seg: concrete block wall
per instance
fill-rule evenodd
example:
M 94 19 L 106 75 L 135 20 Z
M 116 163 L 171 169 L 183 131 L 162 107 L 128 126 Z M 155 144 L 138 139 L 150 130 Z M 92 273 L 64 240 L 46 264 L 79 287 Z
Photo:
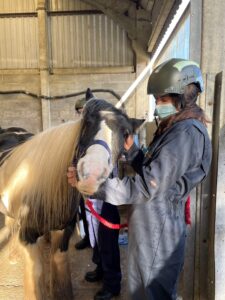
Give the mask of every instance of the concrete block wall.
M 136 117 L 138 118 L 142 118 L 146 119 L 148 114 L 149 112 L 150 114 L 149 107 L 149 95 L 147 95 L 147 89 L 148 77 L 140 83 L 136 90 Z
M 69 94 L 86 90 L 88 87 L 92 89 L 111 89 L 121 96 L 135 79 L 135 73 L 126 73 L 122 74 L 94 74 L 66 75 L 50 75 L 50 95 L 58 95 Z M 77 100 L 84 96 L 80 96 L 76 97 L 59 100 L 52 100 L 50 104 L 51 126 L 60 124 L 63 120 L 65 121 L 74 120 L 75 117 L 74 112 L 74 106 Z M 95 93 L 95 96 L 109 101 L 114 104 L 117 104 L 117 99 L 112 95 L 108 93 Z M 131 98 L 127 106 L 127 112 L 133 116 L 135 115 L 134 102 Z
M 34 98 L 23 94 L 8 94 L 6 95 L 0 95 L 0 126 L 4 128 L 13 126 L 20 127 L 24 128 L 31 132 L 36 133 L 40 131 L 42 127 L 41 106 L 40 100 Z M 0 91 L 8 91 L 23 90 L 38 94 L 40 89 L 39 76 L 37 75 L 1 75 L 0 80 Z
M 111 89 L 121 96 L 135 79 L 135 73 L 121 73 L 117 74 L 87 74 L 65 75 L 49 75 L 49 96 L 70 94 L 82 91 L 89 87 L 93 89 L 102 88 L 107 89 Z M 22 94 L 11 94 L 7 95 L 0 95 L 0 126 L 4 128 L 13 126 L 22 127 L 31 132 L 36 133 L 42 130 L 42 107 L 41 100 Z M 40 75 L 30 75 L 2 75 L 0 82 L 0 91 L 23 90 L 37 94 L 40 94 Z M 64 121 L 75 120 L 74 107 L 75 103 L 81 96 L 77 97 L 57 100 L 50 100 L 50 126 L 58 125 Z M 126 110 L 129 115 L 133 117 L 135 116 L 135 93 L 130 99 L 126 105 Z M 117 99 L 109 93 L 96 93 L 97 97 L 106 99 L 115 104 L 117 103 Z

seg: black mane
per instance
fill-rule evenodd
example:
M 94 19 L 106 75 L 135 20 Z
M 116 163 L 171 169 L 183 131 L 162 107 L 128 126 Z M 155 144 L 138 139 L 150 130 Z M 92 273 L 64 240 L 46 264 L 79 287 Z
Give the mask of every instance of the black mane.
M 30 138 L 33 134 L 22 128 L 17 127 L 13 127 L 5 128 L 0 127 L 0 165 L 2 164 L 3 160 L 6 156 L 8 154 L 9 154 L 12 149 L 17 146 L 23 143 Z

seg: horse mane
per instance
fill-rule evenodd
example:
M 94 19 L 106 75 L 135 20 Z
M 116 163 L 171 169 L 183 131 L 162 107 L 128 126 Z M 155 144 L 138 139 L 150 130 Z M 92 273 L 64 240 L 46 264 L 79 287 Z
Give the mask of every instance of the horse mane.
M 43 222 L 51 229 L 56 224 L 60 224 L 72 212 L 70 212 L 73 190 L 68 186 L 66 173 L 68 166 L 71 164 L 77 142 L 81 120 L 75 122 L 65 123 L 53 128 L 47 130 L 33 137 L 18 147 L 10 153 L 10 156 L 5 158 L 3 164 L 0 169 L 0 195 L 10 214 L 15 218 L 19 220 L 23 217 L 28 219 L 33 217 L 32 224 L 39 224 L 41 216 Z M 32 214 L 29 213 L 32 208 Z M 39 214 L 43 212 L 44 216 Z

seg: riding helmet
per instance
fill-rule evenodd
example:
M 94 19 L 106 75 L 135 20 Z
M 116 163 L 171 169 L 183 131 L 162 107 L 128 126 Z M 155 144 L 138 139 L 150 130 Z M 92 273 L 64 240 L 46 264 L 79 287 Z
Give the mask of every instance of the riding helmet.
M 161 64 L 154 69 L 150 76 L 148 81 L 147 92 L 148 94 L 152 94 L 155 96 L 162 96 L 168 94 L 183 94 L 186 86 L 192 83 L 196 84 L 199 88 L 202 93 L 204 89 L 202 74 L 198 64 L 196 62 L 184 59 L 172 58 Z

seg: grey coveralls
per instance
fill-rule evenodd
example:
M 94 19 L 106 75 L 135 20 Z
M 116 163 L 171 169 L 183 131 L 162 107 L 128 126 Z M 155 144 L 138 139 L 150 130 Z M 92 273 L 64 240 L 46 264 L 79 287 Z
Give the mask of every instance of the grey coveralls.
M 116 205 L 130 204 L 128 221 L 129 227 L 128 268 L 128 292 L 131 300 L 165 300 L 176 299 L 176 285 L 184 260 L 184 255 L 186 228 L 184 213 L 185 209 L 185 202 L 191 190 L 205 178 L 209 171 L 211 160 L 211 145 L 206 128 L 201 122 L 193 119 L 188 119 L 176 123 L 160 136 L 156 137 L 150 145 L 146 156 L 138 149 L 134 145 L 128 154 L 132 160 L 132 165 L 137 173 L 134 177 L 126 177 L 121 180 L 117 178 L 107 180 L 104 186 L 105 192 L 105 200 L 110 203 Z

